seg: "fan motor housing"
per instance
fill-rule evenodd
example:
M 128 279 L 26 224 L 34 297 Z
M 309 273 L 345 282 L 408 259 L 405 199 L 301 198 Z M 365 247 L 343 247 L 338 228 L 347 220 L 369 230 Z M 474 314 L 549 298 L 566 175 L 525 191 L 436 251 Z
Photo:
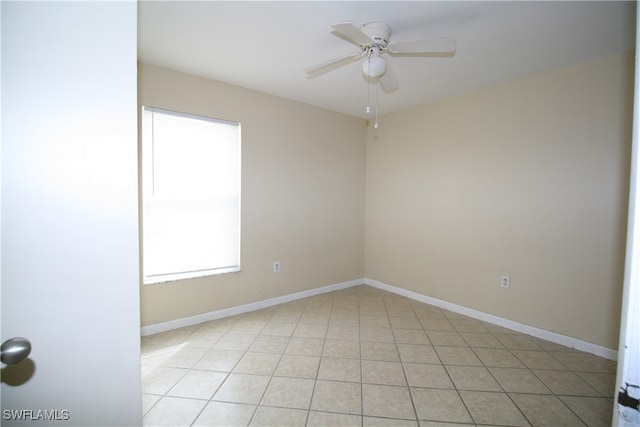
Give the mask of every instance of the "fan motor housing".
M 387 25 L 383 23 L 375 22 L 365 24 L 361 27 L 361 31 L 368 35 L 376 44 L 382 47 L 386 47 L 388 43 L 391 33 L 391 28 Z

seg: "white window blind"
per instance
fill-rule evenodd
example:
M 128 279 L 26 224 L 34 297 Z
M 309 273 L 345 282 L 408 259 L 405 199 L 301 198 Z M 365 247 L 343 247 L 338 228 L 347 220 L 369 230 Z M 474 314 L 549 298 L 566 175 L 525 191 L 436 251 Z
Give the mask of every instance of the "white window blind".
M 240 271 L 240 163 L 241 156 L 240 125 L 237 123 L 144 107 L 142 136 L 143 266 L 144 283 L 148 284 L 236 271 Z

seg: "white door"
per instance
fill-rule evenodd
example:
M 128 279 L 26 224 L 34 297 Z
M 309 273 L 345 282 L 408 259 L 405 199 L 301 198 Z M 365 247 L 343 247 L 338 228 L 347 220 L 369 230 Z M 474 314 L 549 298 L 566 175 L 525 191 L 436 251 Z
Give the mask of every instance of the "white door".
M 640 123 L 640 69 L 636 63 L 635 78 L 634 115 L 634 123 L 632 147 L 632 159 L 626 260 L 624 288 L 622 306 L 621 326 L 617 377 L 616 381 L 617 393 L 614 405 L 613 426 L 622 427 L 640 426 L 640 413 L 638 409 L 638 402 L 640 398 L 640 169 L 640 146 L 639 141 Z M 640 42 L 640 28 L 636 28 L 636 51 Z M 636 13 L 636 22 L 640 16 L 640 8 Z
M 1 204 L 2 342 L 17 335 L 30 339 L 33 348 L 28 361 L 2 368 L 2 425 L 141 425 L 139 314 L 139 269 L 137 203 L 136 34 L 137 2 L 1 2 L 2 60 L 1 64 L 2 190 Z

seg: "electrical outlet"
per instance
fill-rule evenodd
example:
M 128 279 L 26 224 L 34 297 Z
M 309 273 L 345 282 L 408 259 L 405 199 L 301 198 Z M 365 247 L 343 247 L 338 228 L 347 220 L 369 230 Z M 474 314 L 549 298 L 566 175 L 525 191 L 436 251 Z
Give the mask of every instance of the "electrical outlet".
M 275 273 L 279 273 L 280 271 L 280 261 L 274 261 L 273 264 L 273 272 Z
M 501 279 L 501 286 L 504 288 L 509 288 L 510 286 L 510 277 L 508 276 L 502 276 Z

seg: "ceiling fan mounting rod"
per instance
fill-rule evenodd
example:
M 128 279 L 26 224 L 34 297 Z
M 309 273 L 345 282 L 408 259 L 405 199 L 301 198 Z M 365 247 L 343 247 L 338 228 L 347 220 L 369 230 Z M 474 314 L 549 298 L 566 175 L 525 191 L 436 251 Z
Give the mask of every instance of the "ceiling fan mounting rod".
M 372 46 L 378 46 L 382 48 L 386 48 L 391 34 L 391 28 L 387 25 L 383 23 L 377 22 L 371 22 L 363 25 L 360 29 L 365 34 L 370 37 L 373 42 Z

